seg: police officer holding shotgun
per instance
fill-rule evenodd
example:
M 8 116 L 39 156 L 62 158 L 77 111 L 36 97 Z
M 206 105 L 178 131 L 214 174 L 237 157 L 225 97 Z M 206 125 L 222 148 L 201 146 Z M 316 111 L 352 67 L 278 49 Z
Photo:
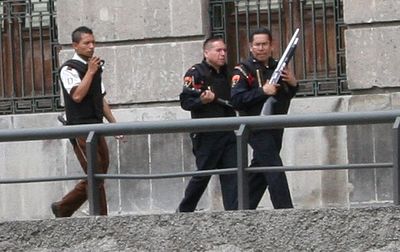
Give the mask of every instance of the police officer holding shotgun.
M 232 106 L 239 111 L 240 116 L 256 116 L 260 115 L 261 110 L 267 99 L 274 99 L 272 114 L 287 114 L 292 97 L 296 94 L 298 86 L 297 81 L 292 72 L 287 69 L 283 70 L 280 81 L 276 84 L 270 84 L 268 83 L 278 63 L 271 57 L 272 47 L 272 36 L 270 31 L 265 28 L 259 28 L 251 34 L 249 43 L 251 55 L 247 60 L 240 63 L 233 71 L 231 97 Z M 250 209 L 256 209 L 267 187 L 269 191 L 272 203 L 275 209 L 282 208 L 292 208 L 293 206 L 285 172 L 264 172 L 262 173 L 249 173 L 249 205 Z M 249 143 L 253 150 L 253 156 L 250 167 L 277 166 L 282 166 L 282 161 L 280 156 L 280 152 L 282 143 L 283 129 L 269 129 L 263 130 L 251 131 L 249 138 Z

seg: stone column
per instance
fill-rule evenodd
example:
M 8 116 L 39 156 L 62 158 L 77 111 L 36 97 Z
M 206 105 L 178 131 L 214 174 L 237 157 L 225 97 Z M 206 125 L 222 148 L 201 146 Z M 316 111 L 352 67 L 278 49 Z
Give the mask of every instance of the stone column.
M 396 0 L 379 1 L 375 0 L 344 0 L 344 20 L 348 27 L 345 33 L 345 38 L 348 85 L 353 94 L 349 102 L 349 111 L 366 111 L 391 109 L 397 107 L 394 97 L 398 97 L 398 92 L 400 85 L 400 52 L 399 48 L 400 28 L 398 10 L 400 6 L 400 2 Z M 391 125 L 383 125 L 349 126 L 347 134 L 348 158 L 350 163 L 381 162 L 392 162 Z M 392 181 L 390 168 L 378 170 L 370 169 L 349 171 L 349 181 L 353 188 L 350 194 L 350 202 L 379 202 L 392 200 Z

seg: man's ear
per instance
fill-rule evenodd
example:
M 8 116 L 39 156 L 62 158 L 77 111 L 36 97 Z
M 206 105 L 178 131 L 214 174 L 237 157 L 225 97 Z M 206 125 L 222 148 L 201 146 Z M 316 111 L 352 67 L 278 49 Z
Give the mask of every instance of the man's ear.
M 250 53 L 251 51 L 252 53 L 252 43 L 248 43 Z
M 78 44 L 79 43 L 73 42 L 72 45 L 74 49 L 76 49 Z
M 203 56 L 206 60 L 208 54 L 208 50 L 204 50 L 203 55 Z

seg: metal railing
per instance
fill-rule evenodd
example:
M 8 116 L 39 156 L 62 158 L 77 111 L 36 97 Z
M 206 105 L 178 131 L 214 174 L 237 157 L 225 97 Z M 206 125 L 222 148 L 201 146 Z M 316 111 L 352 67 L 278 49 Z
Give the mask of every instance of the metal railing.
M 99 179 L 159 179 L 209 175 L 218 174 L 237 173 L 238 177 L 238 195 L 239 209 L 248 209 L 248 195 L 247 176 L 249 172 L 278 171 L 332 170 L 345 169 L 393 168 L 393 199 L 395 206 L 400 204 L 399 194 L 400 190 L 399 176 L 400 162 L 399 158 L 400 152 L 400 110 L 392 110 L 388 111 L 362 112 L 344 112 L 291 115 L 257 116 L 229 118 L 221 118 L 167 121 L 131 122 L 108 124 L 82 125 L 63 127 L 11 129 L 0 130 L 0 142 L 23 141 L 71 138 L 78 136 L 88 136 L 86 141 L 88 164 L 88 174 L 80 176 L 66 176 L 18 179 L 19 178 L 0 179 L 0 184 L 7 184 L 41 182 L 88 179 L 88 191 L 89 211 L 91 215 L 99 215 L 99 194 L 96 184 Z M 260 167 L 248 168 L 248 154 L 247 145 L 249 132 L 253 130 L 283 128 L 348 125 L 371 124 L 380 124 L 382 123 L 394 123 L 393 130 L 393 163 L 338 164 L 326 165 L 293 166 Z M 153 174 L 95 174 L 95 165 L 96 141 L 99 136 L 134 135 L 191 132 L 230 131 L 236 130 L 238 160 L 237 167 L 216 170 Z

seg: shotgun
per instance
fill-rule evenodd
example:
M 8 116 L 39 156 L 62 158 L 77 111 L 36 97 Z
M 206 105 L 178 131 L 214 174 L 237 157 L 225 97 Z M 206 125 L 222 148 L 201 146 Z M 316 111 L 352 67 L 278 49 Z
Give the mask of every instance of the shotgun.
M 278 63 L 278 64 L 271 77 L 268 84 L 266 85 L 274 85 L 278 84 L 278 82 L 281 76 L 282 70 L 286 67 L 290 60 L 293 56 L 299 40 L 298 36 L 299 32 L 299 28 L 297 28 L 294 33 L 290 41 Z M 275 97 L 271 95 L 265 102 L 262 108 L 260 115 L 272 115 L 273 113 L 273 107 L 274 105 L 277 101 Z

